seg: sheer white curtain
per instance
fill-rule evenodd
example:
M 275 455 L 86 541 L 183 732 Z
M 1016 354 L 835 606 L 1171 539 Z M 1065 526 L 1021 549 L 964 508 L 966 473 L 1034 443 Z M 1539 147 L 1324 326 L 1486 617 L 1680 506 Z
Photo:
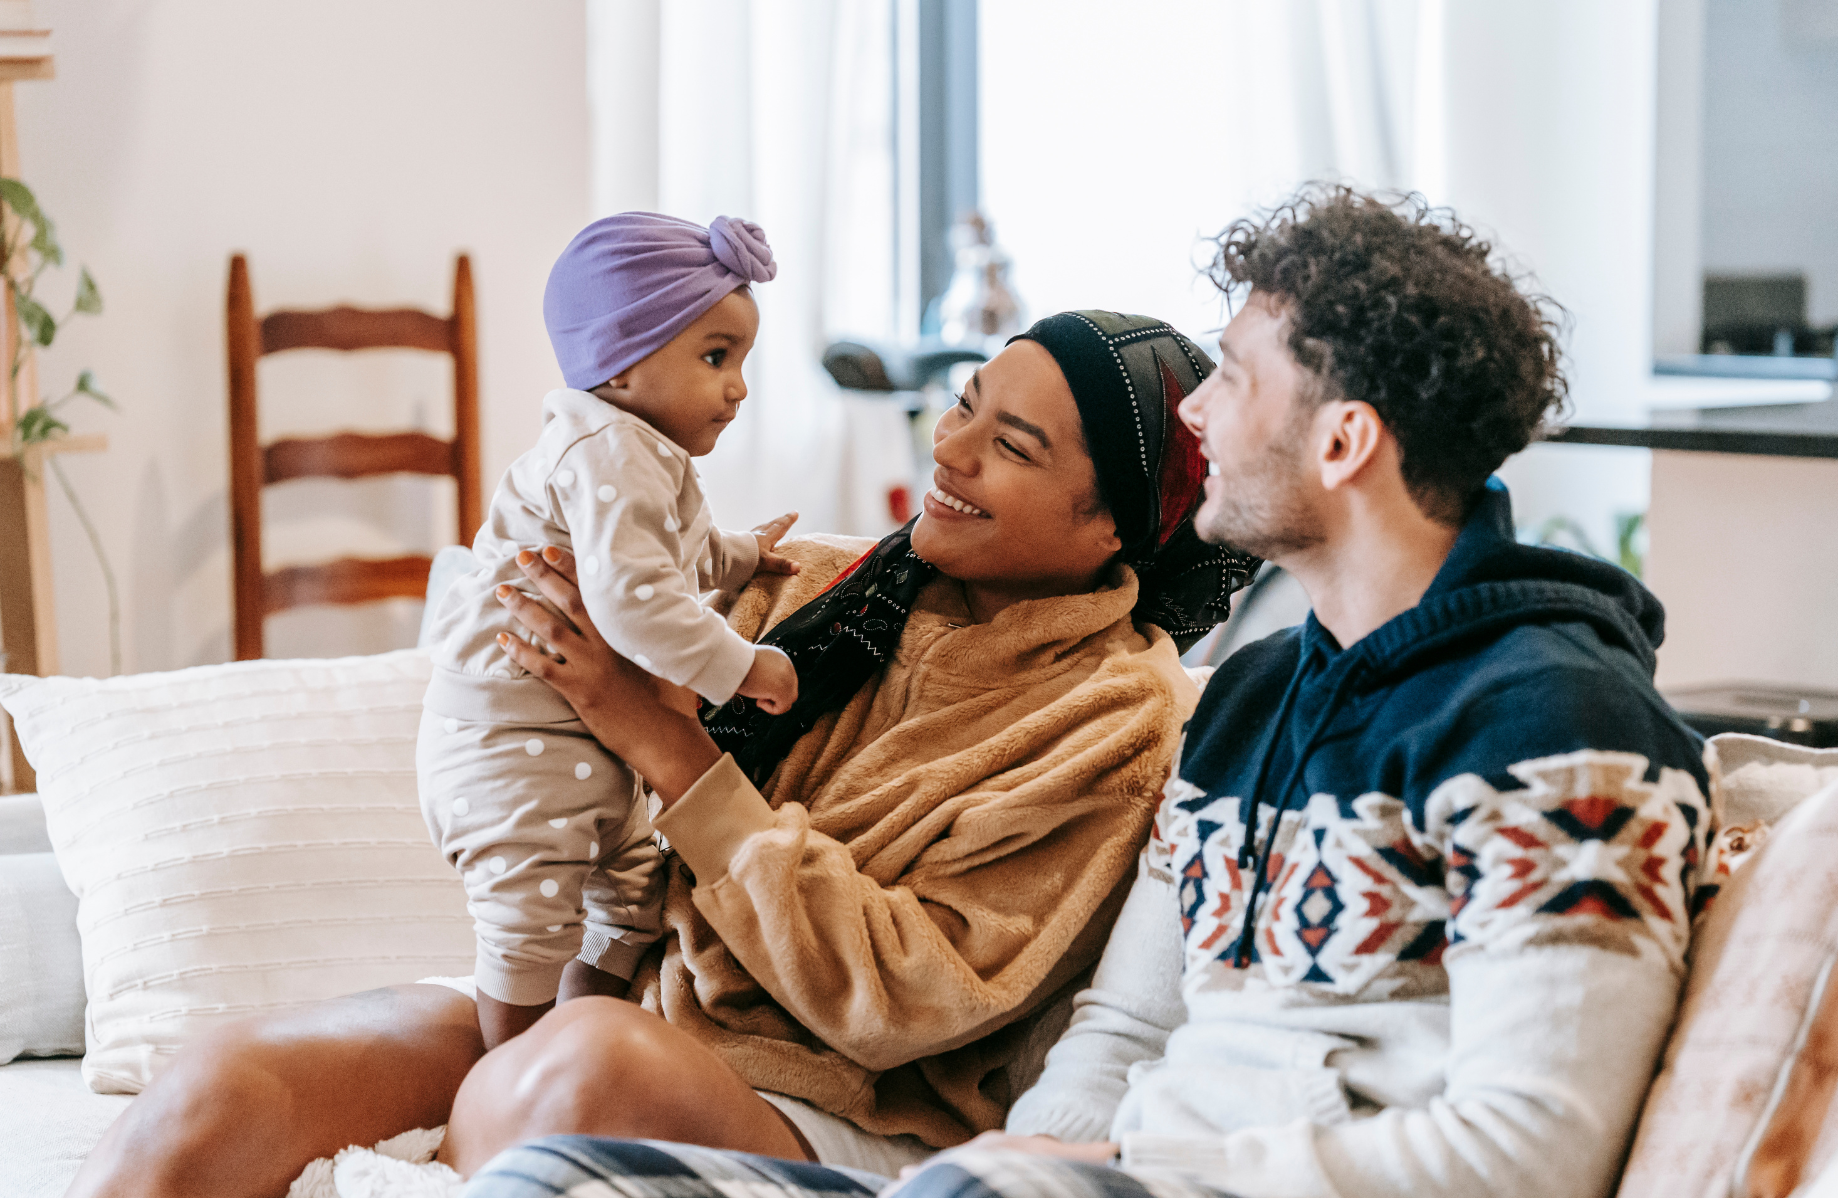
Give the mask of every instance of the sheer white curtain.
M 893 194 L 891 4 L 876 0 L 589 0 L 588 46 L 596 215 L 647 207 L 705 223 L 721 213 L 755 220 L 767 231 L 780 267 L 776 279 L 760 288 L 761 336 L 747 367 L 750 397 L 736 422 L 699 467 L 718 522 L 740 528 L 793 508 L 801 513 L 801 530 L 878 534 L 890 528 L 886 489 L 911 477 L 911 453 L 903 416 L 877 401 L 845 398 L 819 366 L 822 349 L 836 334 L 891 335 Z
M 1250 140 L 1248 170 L 1268 185 L 1284 191 L 1308 179 L 1341 179 L 1367 190 L 1434 190 L 1440 188 L 1442 145 L 1439 132 L 1441 0 L 1288 0 L 1272 4 L 1239 0 L 1232 9 L 1234 32 L 1247 44 L 1270 48 L 1243 61 L 1248 91 L 1259 97 L 1259 136 Z

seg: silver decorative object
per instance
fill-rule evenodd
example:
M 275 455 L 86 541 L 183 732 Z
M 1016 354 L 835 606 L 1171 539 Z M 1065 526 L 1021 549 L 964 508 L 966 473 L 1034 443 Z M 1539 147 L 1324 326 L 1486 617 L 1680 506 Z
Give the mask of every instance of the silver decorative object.
M 940 338 L 946 345 L 973 346 L 994 354 L 1008 338 L 1021 331 L 1022 306 L 1009 284 L 1010 257 L 994 242 L 992 226 L 980 212 L 970 211 L 953 227 L 950 238 L 954 254 L 953 276 L 939 302 Z

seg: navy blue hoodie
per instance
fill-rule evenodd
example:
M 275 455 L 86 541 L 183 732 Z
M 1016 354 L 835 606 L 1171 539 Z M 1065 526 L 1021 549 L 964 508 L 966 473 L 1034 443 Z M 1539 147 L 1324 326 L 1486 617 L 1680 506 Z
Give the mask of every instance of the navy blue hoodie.
M 1486 929 L 1539 917 L 1586 916 L 1608 943 L 1650 931 L 1682 944 L 1690 893 L 1706 832 L 1701 739 L 1678 719 L 1651 684 L 1664 614 L 1656 598 L 1625 570 L 1581 555 L 1515 543 L 1506 488 L 1494 480 L 1464 525 L 1448 558 L 1419 604 L 1345 649 L 1315 619 L 1246 647 L 1219 668 L 1192 717 L 1171 802 L 1185 817 L 1187 846 L 1174 857 L 1187 943 L 1239 968 L 1264 966 L 1271 979 L 1352 994 L 1383 973 L 1439 966 L 1444 952 Z M 1348 872 L 1416 890 L 1447 890 L 1446 910 L 1374 920 L 1349 887 Z M 1567 867 L 1591 841 L 1590 863 L 1608 853 L 1618 867 Z M 1324 851 L 1329 838 L 1342 842 L 1331 870 Z M 1651 805 L 1664 775 L 1673 798 Z

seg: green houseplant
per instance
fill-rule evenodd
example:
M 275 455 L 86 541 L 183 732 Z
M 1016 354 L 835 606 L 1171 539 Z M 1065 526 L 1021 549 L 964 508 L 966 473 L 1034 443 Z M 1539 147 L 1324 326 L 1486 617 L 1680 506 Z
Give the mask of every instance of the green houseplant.
M 59 318 L 36 296 L 38 282 L 50 268 L 64 266 L 64 254 L 53 223 L 40 207 L 32 191 L 18 179 L 0 178 L 0 263 L 9 299 L 11 355 L 7 365 L 8 408 L 14 415 L 11 450 L 16 454 L 67 435 L 71 429 L 60 413 L 71 403 L 87 399 L 114 410 L 115 402 L 98 387 L 92 370 L 80 370 L 73 386 L 59 397 L 20 396 L 20 378 L 29 351 L 52 345 L 60 329 L 76 316 L 100 314 L 103 297 L 86 267 L 80 267 L 70 309 Z M 55 456 L 45 455 L 45 462 L 76 515 L 100 567 L 105 584 L 108 607 L 110 674 L 120 671 L 120 615 L 117 582 L 95 524 Z

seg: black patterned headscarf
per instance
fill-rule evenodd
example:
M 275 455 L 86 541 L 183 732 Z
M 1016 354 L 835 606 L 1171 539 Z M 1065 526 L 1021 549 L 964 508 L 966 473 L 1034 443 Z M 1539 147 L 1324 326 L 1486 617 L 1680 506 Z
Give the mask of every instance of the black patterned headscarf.
M 1177 407 L 1215 367 L 1212 361 L 1196 344 L 1163 322 L 1146 317 L 1101 311 L 1074 311 L 1045 317 L 1015 339 L 1035 340 L 1055 358 L 1073 393 L 1097 476 L 1099 492 L 1117 526 L 1124 561 L 1137 573 L 1140 588 L 1134 618 L 1163 628 L 1183 651 L 1229 615 L 1229 596 L 1249 581 L 1261 561 L 1237 550 L 1200 541 L 1192 520 L 1201 502 L 1207 467 L 1197 439 L 1178 417 Z
M 1057 361 L 1075 397 L 1103 499 L 1123 543 L 1122 560 L 1133 568 L 1140 584 L 1134 619 L 1161 627 L 1183 651 L 1229 614 L 1229 596 L 1251 579 L 1260 562 L 1244 553 L 1200 541 L 1193 527 L 1207 469 L 1197 440 L 1179 419 L 1175 409 L 1215 365 L 1197 346 L 1161 321 L 1106 312 L 1066 312 L 1041 320 L 1018 338 L 1039 342 Z M 894 654 L 917 594 L 939 571 L 912 552 L 911 535 L 915 520 L 877 544 L 819 595 L 759 639 L 786 652 L 797 669 L 800 695 L 790 710 L 775 717 L 740 695 L 720 706 L 703 705 L 700 718 L 713 739 L 758 784 L 763 784 L 794 744 L 828 712 L 840 710 Z

